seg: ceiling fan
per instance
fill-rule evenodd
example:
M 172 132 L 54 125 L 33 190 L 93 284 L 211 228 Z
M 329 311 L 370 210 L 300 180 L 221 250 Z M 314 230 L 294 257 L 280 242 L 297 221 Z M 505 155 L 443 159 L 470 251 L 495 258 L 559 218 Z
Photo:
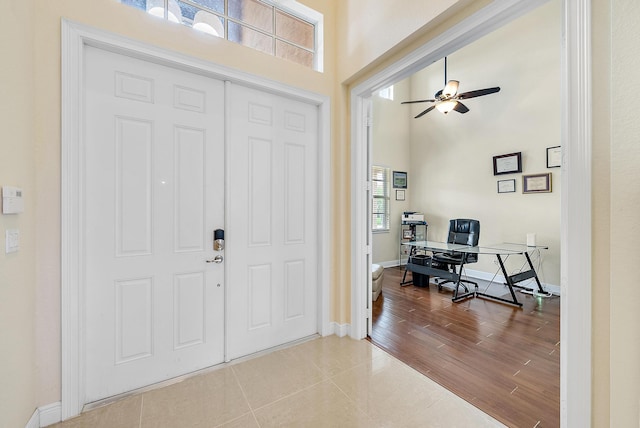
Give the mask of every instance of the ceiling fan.
M 434 99 L 430 99 L 409 101 L 402 102 L 401 104 L 407 104 L 431 102 L 436 103 L 414 117 L 417 119 L 436 108 L 440 111 L 445 114 L 453 110 L 464 114 L 470 110 L 459 101 L 495 93 L 500 91 L 500 87 L 494 87 L 483 89 L 475 90 L 458 94 L 458 89 L 459 81 L 453 80 L 447 81 L 447 57 L 445 57 L 445 87 L 434 95 Z

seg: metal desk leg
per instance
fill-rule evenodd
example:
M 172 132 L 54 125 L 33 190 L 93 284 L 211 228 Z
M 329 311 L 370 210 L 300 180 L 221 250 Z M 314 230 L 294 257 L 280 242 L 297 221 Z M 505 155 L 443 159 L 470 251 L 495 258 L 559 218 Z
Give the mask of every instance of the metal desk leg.
M 528 253 L 526 251 L 524 254 L 529 265 L 531 273 L 532 271 L 533 273 L 533 277 L 535 280 L 538 287 L 538 291 L 543 294 L 547 293 L 546 292 L 542 287 L 538 277 Z
M 464 262 L 466 258 L 465 254 L 463 261 L 460 265 L 459 270 L 456 274 L 458 279 L 455 282 L 455 286 L 453 295 L 452 300 L 454 302 L 458 302 L 465 299 L 470 298 L 476 297 L 477 293 L 477 284 L 473 283 L 475 286 L 474 290 L 467 289 L 465 285 L 462 284 L 462 277 Z M 462 295 L 458 295 L 458 290 L 461 285 L 468 291 Z M 453 269 L 455 273 L 455 265 Z
M 408 271 L 407 266 L 411 260 L 411 257 L 415 255 L 416 249 L 415 247 L 411 247 L 411 249 L 408 257 L 407 264 L 404 271 L 402 280 L 400 284 L 401 286 L 405 286 L 413 283 L 413 279 L 408 281 L 406 280 L 407 272 Z
M 513 300 L 503 299 L 503 298 L 490 295 L 482 293 L 477 293 L 478 295 L 507 303 L 516 305 L 522 307 L 522 303 L 518 302 L 517 298 L 514 291 L 514 283 L 512 277 L 508 275 L 501 256 L 498 253 L 496 256 L 499 262 L 500 267 L 505 278 L 511 295 Z

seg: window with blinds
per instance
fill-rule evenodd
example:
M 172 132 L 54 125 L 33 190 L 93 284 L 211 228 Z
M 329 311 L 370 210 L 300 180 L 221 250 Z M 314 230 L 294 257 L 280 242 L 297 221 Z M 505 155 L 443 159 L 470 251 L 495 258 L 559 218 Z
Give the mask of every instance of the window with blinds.
M 379 231 L 389 231 L 390 203 L 390 185 L 389 180 L 390 172 L 389 168 L 378 166 L 372 166 L 371 176 L 372 186 L 372 229 L 374 232 Z

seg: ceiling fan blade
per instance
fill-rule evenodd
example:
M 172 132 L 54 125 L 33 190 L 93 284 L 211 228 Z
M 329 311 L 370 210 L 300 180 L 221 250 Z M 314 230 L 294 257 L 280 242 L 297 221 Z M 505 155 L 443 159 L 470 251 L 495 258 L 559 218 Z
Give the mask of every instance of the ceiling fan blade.
M 414 118 L 416 119 L 422 117 L 424 115 L 434 109 L 435 109 L 435 106 L 432 106 L 423 111 Z
M 419 100 L 409 101 L 401 102 L 401 104 L 408 104 L 417 103 L 430 102 L 434 102 L 437 100 L 433 99 L 427 99 L 425 100 Z
M 469 110 L 465 105 L 458 101 L 454 107 L 453 106 L 453 110 L 463 114 L 468 112 Z
M 493 88 L 489 88 L 471 91 L 460 94 L 455 98 L 459 99 L 467 99 L 486 95 L 498 92 L 500 91 L 500 87 L 491 87 Z
M 451 81 L 448 81 L 445 87 L 442 91 L 442 95 L 446 97 L 450 97 L 454 96 L 457 92 L 458 91 L 459 81 L 453 80 L 449 80 Z

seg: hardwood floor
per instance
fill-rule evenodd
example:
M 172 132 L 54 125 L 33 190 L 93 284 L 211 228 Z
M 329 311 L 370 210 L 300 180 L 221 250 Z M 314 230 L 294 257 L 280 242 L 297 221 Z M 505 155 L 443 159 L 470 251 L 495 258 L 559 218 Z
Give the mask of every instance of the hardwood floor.
M 458 303 L 451 303 L 451 289 L 443 288 L 441 292 L 433 282 L 429 287 L 400 286 L 403 270 L 398 267 L 385 269 L 382 295 L 373 303 L 373 328 L 370 341 L 490 415 L 510 427 L 560 427 L 560 297 L 544 298 L 518 293 L 518 300 L 524 304 L 522 309 L 480 298 L 469 299 Z M 498 290 L 508 292 L 506 287 L 499 285 Z

